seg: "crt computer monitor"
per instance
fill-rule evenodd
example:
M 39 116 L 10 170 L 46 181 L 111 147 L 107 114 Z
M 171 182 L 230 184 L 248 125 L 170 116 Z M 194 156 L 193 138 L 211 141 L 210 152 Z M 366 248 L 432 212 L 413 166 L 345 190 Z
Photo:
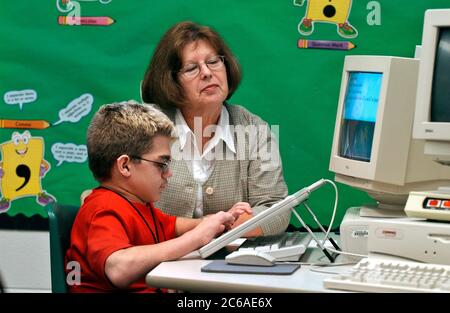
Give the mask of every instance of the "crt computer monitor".
M 415 59 L 386 56 L 346 56 L 344 63 L 330 162 L 330 170 L 335 172 L 335 180 L 365 191 L 377 201 L 377 205 L 362 207 L 361 216 L 372 216 L 402 215 L 409 192 L 415 190 L 433 189 L 442 184 L 447 174 L 450 178 L 450 171 L 446 173 L 428 156 L 423 153 L 424 141 L 411 139 L 413 123 L 419 61 Z
M 433 155 L 436 161 L 443 165 L 450 165 L 450 9 L 438 9 L 434 10 L 427 10 L 425 13 L 418 81 L 418 85 L 413 137 L 419 139 L 425 139 L 425 153 Z

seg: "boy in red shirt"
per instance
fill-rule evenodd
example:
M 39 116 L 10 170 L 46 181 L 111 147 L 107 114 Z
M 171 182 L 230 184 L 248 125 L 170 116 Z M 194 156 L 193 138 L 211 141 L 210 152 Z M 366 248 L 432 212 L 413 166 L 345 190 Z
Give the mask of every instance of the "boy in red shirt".
M 85 200 L 77 216 L 72 229 L 70 246 L 66 255 L 66 263 L 76 261 L 81 271 L 79 282 L 68 287 L 71 292 L 103 292 L 123 290 L 137 292 L 154 292 L 159 290 L 145 285 L 145 275 L 161 262 L 177 259 L 202 246 L 231 226 L 241 213 L 252 213 L 250 206 L 246 203 L 238 203 L 227 212 L 222 212 L 199 219 L 193 219 L 166 215 L 158 209 L 154 207 L 152 203 L 159 200 L 160 195 L 172 173 L 169 167 L 171 158 L 170 145 L 174 128 L 172 123 L 164 114 L 150 106 L 130 101 L 102 106 L 95 115 L 88 129 L 87 140 L 89 166 L 95 178 L 101 184 Z

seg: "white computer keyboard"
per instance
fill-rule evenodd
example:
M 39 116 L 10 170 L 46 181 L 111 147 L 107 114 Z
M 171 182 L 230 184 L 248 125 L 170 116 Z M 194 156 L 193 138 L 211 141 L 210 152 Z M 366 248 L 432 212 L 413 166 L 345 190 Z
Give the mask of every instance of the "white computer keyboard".
M 350 272 L 341 274 L 324 280 L 324 287 L 328 288 L 354 291 L 371 292 L 443 292 L 450 293 L 450 266 L 446 265 L 418 263 L 411 261 L 387 260 L 369 257 L 361 260 L 352 268 Z
M 261 251 L 274 257 L 276 261 L 299 261 L 300 257 L 306 250 L 312 238 L 308 233 L 294 232 L 288 232 L 278 235 L 257 237 L 248 239 L 241 245 L 237 251 L 230 254 L 231 256 L 238 251 L 254 250 Z

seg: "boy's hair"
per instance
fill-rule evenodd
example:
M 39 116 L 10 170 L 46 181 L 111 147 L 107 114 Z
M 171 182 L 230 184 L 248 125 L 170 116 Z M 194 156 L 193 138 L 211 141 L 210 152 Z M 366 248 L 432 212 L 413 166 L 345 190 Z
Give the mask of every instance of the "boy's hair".
M 144 104 L 140 104 L 132 100 L 122 102 L 103 105 L 94 116 L 88 129 L 87 134 L 87 142 L 89 167 L 93 174 L 95 179 L 101 182 L 111 178 L 111 170 L 114 163 L 120 155 L 139 156 L 152 150 L 153 137 L 161 135 L 173 138 L 175 129 L 173 124 L 166 115 L 149 105 Z

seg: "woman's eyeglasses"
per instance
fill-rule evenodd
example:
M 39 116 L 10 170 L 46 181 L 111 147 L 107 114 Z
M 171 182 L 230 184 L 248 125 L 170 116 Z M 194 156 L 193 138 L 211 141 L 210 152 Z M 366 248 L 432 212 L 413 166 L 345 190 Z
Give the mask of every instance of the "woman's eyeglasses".
M 135 156 L 131 156 L 130 155 L 131 159 L 136 159 L 145 161 L 150 162 L 156 164 L 157 164 L 160 169 L 162 173 L 164 173 L 168 172 L 170 166 L 171 160 L 168 160 L 164 162 L 160 162 L 146 159 L 141 157 Z
M 186 65 L 181 69 L 179 71 L 181 74 L 188 78 L 194 78 L 198 76 L 200 72 L 201 66 L 203 63 L 207 66 L 209 70 L 213 71 L 217 71 L 222 69 L 224 65 L 224 61 L 225 57 L 220 55 L 219 55 L 211 57 L 203 62 L 195 63 L 191 63 Z

